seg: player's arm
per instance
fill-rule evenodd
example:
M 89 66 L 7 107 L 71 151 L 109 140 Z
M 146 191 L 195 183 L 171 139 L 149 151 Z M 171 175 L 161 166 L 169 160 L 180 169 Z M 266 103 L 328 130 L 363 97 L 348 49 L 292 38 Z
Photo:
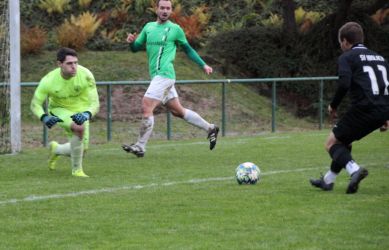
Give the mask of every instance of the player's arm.
M 99 100 L 98 93 L 95 80 L 93 76 L 92 74 L 92 76 L 89 87 L 88 92 L 89 106 L 88 110 L 91 114 L 91 116 L 95 116 L 99 110 L 100 105 Z
M 187 56 L 198 65 L 203 69 L 206 74 L 211 74 L 213 71 L 212 67 L 208 66 L 202 59 L 194 49 L 187 43 L 185 44 L 183 44 L 182 47 Z
M 334 96 L 330 104 L 331 109 L 336 111 L 337 108 L 348 91 L 350 87 L 351 83 L 352 73 L 350 65 L 347 61 L 347 58 L 341 56 L 339 60 L 338 74 L 339 76 L 338 82 L 338 86 Z
M 206 64 L 198 54 L 189 44 L 190 43 L 184 43 L 186 44 L 182 44 L 181 46 L 183 49 L 185 53 L 188 57 L 189 58 L 202 68 L 206 65 Z
M 139 35 L 136 33 L 129 33 L 126 40 L 129 44 L 130 42 L 130 48 L 132 52 L 136 52 L 142 50 L 146 41 L 146 33 L 144 30 L 146 29 L 143 29 Z
M 34 115 L 40 118 L 45 114 L 45 112 L 43 108 L 43 104 L 48 96 L 47 90 L 46 90 L 42 83 L 41 81 L 34 93 L 30 106 L 30 108 Z
M 196 64 L 204 70 L 206 74 L 209 74 L 213 72 L 213 69 L 204 62 L 203 60 L 195 50 L 191 47 L 186 38 L 184 31 L 180 28 L 178 32 L 178 35 L 177 42 L 183 49 L 188 58 L 195 62 Z
M 49 128 L 53 127 L 57 122 L 61 122 L 63 121 L 59 118 L 55 116 L 45 113 L 44 109 L 43 108 L 43 104 L 48 96 L 48 92 L 45 86 L 47 86 L 41 81 L 38 86 L 35 92 L 30 105 L 30 108 L 33 113 Z
M 86 121 L 91 119 L 94 115 L 96 115 L 99 110 L 99 106 L 100 107 L 98 94 L 95 80 L 92 73 L 88 71 L 88 75 L 86 80 L 88 81 L 89 88 L 87 89 L 88 101 L 88 106 L 83 112 L 77 113 L 71 116 L 72 119 L 76 124 L 81 125 Z

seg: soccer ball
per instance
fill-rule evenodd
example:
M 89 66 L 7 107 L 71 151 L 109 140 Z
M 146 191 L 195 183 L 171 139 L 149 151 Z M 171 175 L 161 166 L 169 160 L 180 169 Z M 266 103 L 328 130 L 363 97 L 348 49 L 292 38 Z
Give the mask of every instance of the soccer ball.
M 239 185 L 240 184 L 256 184 L 260 177 L 260 170 L 258 166 L 253 163 L 249 162 L 247 162 L 240 164 L 236 169 L 236 179 Z

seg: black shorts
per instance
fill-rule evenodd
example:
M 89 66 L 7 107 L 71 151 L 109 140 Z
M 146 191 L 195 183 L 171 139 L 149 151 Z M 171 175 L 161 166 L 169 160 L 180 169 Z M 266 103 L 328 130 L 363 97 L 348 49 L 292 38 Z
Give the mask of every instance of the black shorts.
M 352 106 L 337 123 L 332 130 L 337 140 L 341 141 L 345 145 L 351 144 L 352 142 L 360 139 L 377 129 L 384 125 L 385 121 L 389 120 L 389 108 L 380 108 L 369 106 Z

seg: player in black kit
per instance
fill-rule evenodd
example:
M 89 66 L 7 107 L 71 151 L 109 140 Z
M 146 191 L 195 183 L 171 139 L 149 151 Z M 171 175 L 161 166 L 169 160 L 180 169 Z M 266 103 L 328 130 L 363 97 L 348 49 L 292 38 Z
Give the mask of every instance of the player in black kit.
M 370 50 L 363 45 L 364 36 L 362 27 L 358 23 L 352 22 L 348 22 L 339 29 L 338 36 L 341 49 L 344 53 L 338 58 L 338 73 L 339 77 L 337 90 L 328 108 L 329 115 L 334 119 L 337 115 L 337 108 L 348 91 L 352 102 L 351 106 L 341 119 L 336 124 L 330 134 L 325 144 L 325 148 L 332 158 L 332 162 L 329 171 L 319 179 L 311 179 L 310 182 L 313 186 L 326 191 L 332 190 L 337 176 L 344 167 L 351 177 L 346 193 L 351 194 L 357 192 L 359 183 L 368 175 L 367 169 L 359 166 L 353 159 L 351 155 L 352 142 L 360 139 L 379 128 L 387 128 L 389 124 L 389 66 L 387 62 L 384 58 L 375 52 Z

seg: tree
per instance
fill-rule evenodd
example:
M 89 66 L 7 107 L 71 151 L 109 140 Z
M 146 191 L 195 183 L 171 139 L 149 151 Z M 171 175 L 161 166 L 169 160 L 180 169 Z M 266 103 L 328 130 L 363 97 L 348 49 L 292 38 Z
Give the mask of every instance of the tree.
M 353 0 L 340 0 L 339 3 L 338 8 L 335 14 L 334 22 L 332 26 L 333 27 L 331 32 L 332 36 L 331 40 L 332 42 L 332 47 L 337 49 L 338 45 L 338 31 L 340 27 L 344 24 L 347 19 L 350 9 Z
M 282 8 L 283 23 L 283 27 L 284 35 L 285 33 L 288 39 L 292 38 L 296 35 L 297 31 L 297 26 L 295 18 L 295 13 L 296 5 L 294 1 L 292 0 L 281 0 Z

